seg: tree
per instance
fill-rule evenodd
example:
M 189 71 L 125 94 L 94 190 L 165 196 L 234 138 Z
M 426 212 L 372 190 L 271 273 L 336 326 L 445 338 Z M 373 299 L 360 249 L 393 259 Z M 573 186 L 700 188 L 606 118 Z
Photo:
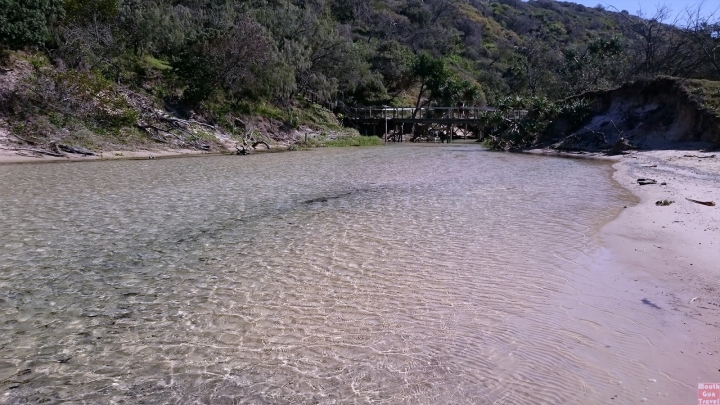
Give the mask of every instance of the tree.
M 689 77 L 694 75 L 703 62 L 704 55 L 698 48 L 696 42 L 689 37 L 683 34 L 679 28 L 680 20 L 679 16 L 672 18 L 670 9 L 666 6 L 660 6 L 652 16 L 646 16 L 642 11 L 638 12 L 639 17 L 633 17 L 622 13 L 619 15 L 628 22 L 637 40 L 633 42 L 636 48 L 631 50 L 632 54 L 636 56 L 634 74 L 637 75 L 653 77 L 659 75 L 665 75 Z
M 546 42 L 533 38 L 514 47 L 514 53 L 511 58 L 510 70 L 506 73 L 506 77 L 514 90 L 519 93 L 528 93 L 532 96 L 542 94 L 554 86 L 550 85 L 555 79 L 552 74 L 553 68 L 556 63 L 555 55 L 552 50 Z
M 472 105 L 482 98 L 480 88 L 476 85 L 467 80 L 462 80 L 451 76 L 445 82 L 438 92 L 433 98 L 437 100 L 445 106 L 454 106 L 459 103 L 465 103 L 468 105 Z
M 383 78 L 383 82 L 391 97 L 395 97 L 413 85 L 413 75 L 412 70 L 414 57 L 408 48 L 396 41 L 385 41 L 380 44 L 370 61 L 372 70 L 381 74 Z
M 592 41 L 583 49 L 567 49 L 563 52 L 565 61 L 564 65 L 558 71 L 564 80 L 569 93 L 576 94 L 586 91 L 601 88 L 606 88 L 618 84 L 626 77 L 626 66 L 623 56 L 624 47 L 620 36 L 614 36 L 608 39 L 599 38 Z
M 40 46 L 49 38 L 49 25 L 54 21 L 63 17 L 64 13 L 62 0 L 0 0 L 0 47 L 6 46 L 12 49 L 20 49 L 27 46 Z
M 118 0 L 64 0 L 64 9 L 66 13 L 65 22 L 83 22 L 93 20 L 107 21 L 117 16 L 119 11 L 119 7 Z
M 367 21 L 370 15 L 370 11 L 372 7 L 369 0 L 333 0 L 330 6 L 332 13 L 336 20 L 342 23 L 356 22 L 363 23 Z
M 177 56 L 173 62 L 173 66 L 178 74 L 187 86 L 184 95 L 184 99 L 191 104 L 195 105 L 207 99 L 218 90 L 224 90 L 232 99 L 254 90 L 255 81 L 264 64 L 270 60 L 273 52 L 271 40 L 263 28 L 249 17 L 245 16 L 238 19 L 232 30 L 224 33 L 210 32 L 195 41 L 187 47 L 186 51 Z
M 450 75 L 444 63 L 441 59 L 434 58 L 426 53 L 421 53 L 416 58 L 412 66 L 412 72 L 420 86 L 413 116 L 414 119 L 421 106 L 421 102 L 424 95 L 429 91 L 430 95 L 437 97 L 441 94 L 443 86 L 445 85 Z
M 701 51 L 706 61 L 714 72 L 715 79 L 720 80 L 720 19 L 713 14 L 706 16 L 702 15 L 702 4 L 693 9 L 688 7 L 685 11 L 687 16 L 685 25 L 682 33 L 697 45 Z

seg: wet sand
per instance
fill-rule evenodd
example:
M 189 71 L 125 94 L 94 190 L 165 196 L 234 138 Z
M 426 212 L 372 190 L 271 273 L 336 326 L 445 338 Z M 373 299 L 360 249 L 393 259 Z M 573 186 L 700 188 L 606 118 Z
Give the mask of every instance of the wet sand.
M 614 403 L 691 403 L 695 401 L 698 383 L 720 383 L 720 154 L 695 150 L 662 150 L 633 152 L 626 155 L 609 157 L 598 153 L 568 154 L 533 149 L 530 154 L 586 159 L 612 160 L 615 171 L 613 178 L 637 197 L 637 204 L 626 206 L 617 218 L 605 225 L 595 236 L 603 250 L 588 257 L 582 265 L 588 270 L 585 276 L 570 283 L 576 295 L 558 305 L 572 313 L 575 320 L 602 319 L 605 324 L 586 327 L 576 325 L 576 332 L 585 334 L 593 340 L 623 343 L 633 347 L 635 360 L 628 359 L 628 364 L 638 360 L 657 371 L 645 379 L 622 379 L 612 375 L 607 376 L 617 390 L 606 397 Z M 597 363 L 606 365 L 608 370 L 622 368 L 629 365 L 608 363 L 608 359 L 599 358 Z M 640 185 L 637 179 L 654 179 L 656 184 Z M 632 330 L 623 329 L 622 324 L 628 321 L 636 326 Z M 702 205 L 687 199 L 705 202 L 715 202 L 715 206 Z M 673 202 L 666 206 L 655 204 L 665 200 Z
M 687 404 L 694 400 L 698 383 L 720 383 L 720 207 L 701 205 L 687 200 L 712 201 L 720 206 L 720 157 L 695 151 L 648 151 L 618 157 L 613 178 L 639 198 L 639 203 L 626 209 L 600 231 L 601 244 L 607 248 L 605 257 L 592 265 L 593 282 L 585 286 L 585 292 L 598 295 L 596 302 L 614 300 L 615 304 L 603 303 L 605 308 L 615 313 L 630 316 L 627 311 L 636 309 L 641 301 L 643 312 L 636 322 L 661 323 L 661 334 L 647 335 L 647 364 L 652 364 L 662 377 L 658 379 L 649 378 L 646 387 L 625 387 L 630 391 L 640 389 L 652 403 L 672 403 L 673 396 Z M 658 184 L 639 185 L 639 178 L 654 179 Z M 662 200 L 674 201 L 668 206 L 655 205 Z
M 684 157 L 689 155 L 707 157 L 714 154 L 682 151 L 655 151 L 637 153 L 623 157 L 613 166 L 617 170 L 613 178 L 640 198 L 639 204 L 624 211 L 618 218 L 603 229 L 602 236 L 610 248 L 617 251 L 638 273 L 638 277 L 646 274 L 658 283 L 663 283 L 676 294 L 667 301 L 678 311 L 685 312 L 691 318 L 702 318 L 704 323 L 720 327 L 720 158 Z M 658 184 L 640 185 L 636 182 L 640 178 L 650 178 L 656 180 Z M 687 199 L 716 203 L 716 206 L 707 206 L 692 202 Z M 659 206 L 655 203 L 664 200 L 674 201 L 670 206 Z M 720 330 L 713 338 L 716 343 L 715 350 L 720 349 L 717 345 Z M 720 364 L 715 369 L 716 377 L 720 380 Z M 715 362 L 720 363 L 720 356 Z

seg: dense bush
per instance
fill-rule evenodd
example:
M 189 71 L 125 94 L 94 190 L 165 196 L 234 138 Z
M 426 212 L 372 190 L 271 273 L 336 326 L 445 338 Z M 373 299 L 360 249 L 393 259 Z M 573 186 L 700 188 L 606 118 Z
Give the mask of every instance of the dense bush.
M 582 98 L 554 102 L 544 97 L 509 97 L 498 101 L 498 110 L 486 113 L 483 118 L 485 126 L 493 131 L 488 134 L 485 143 L 490 149 L 499 150 L 511 150 L 525 148 L 535 145 L 542 136 L 546 134 L 552 128 L 555 121 L 560 119 L 572 126 L 579 124 L 590 114 L 590 104 Z
M 64 9 L 61 0 L 0 0 L 0 49 L 4 46 L 16 49 L 28 46 L 40 46 L 48 39 L 50 26 L 54 21 L 64 16 Z

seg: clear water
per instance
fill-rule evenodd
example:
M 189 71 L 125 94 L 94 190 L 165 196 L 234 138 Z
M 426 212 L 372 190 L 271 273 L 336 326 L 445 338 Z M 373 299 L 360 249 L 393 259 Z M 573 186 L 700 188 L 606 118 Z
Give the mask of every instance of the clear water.
M 642 364 L 617 370 L 608 366 L 632 356 L 633 344 L 620 341 L 610 353 L 590 336 L 579 336 L 574 315 L 559 303 L 569 292 L 568 282 L 584 270 L 571 260 L 597 248 L 591 235 L 631 198 L 612 181 L 607 163 L 486 152 L 477 145 L 421 145 L 356 149 L 333 149 L 240 157 L 0 166 L 0 403 L 248 403 L 253 404 L 346 403 L 427 404 L 450 403 L 605 403 L 614 378 L 645 378 Z

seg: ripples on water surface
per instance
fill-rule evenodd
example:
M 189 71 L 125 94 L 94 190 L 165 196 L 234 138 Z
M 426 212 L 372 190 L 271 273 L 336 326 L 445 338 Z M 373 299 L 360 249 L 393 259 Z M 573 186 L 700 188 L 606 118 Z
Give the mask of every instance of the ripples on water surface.
M 611 351 L 573 328 L 577 320 L 557 301 L 580 268 L 568 260 L 594 248 L 591 234 L 627 203 L 628 196 L 611 182 L 609 165 L 594 162 L 489 153 L 474 145 L 424 146 L 323 150 L 258 156 L 14 166 L 0 166 L 0 393 L 0 402 L 235 403 L 577 403 L 578 398 L 608 400 L 607 391 L 619 371 L 594 365 L 598 358 L 620 363 L 629 353 Z

